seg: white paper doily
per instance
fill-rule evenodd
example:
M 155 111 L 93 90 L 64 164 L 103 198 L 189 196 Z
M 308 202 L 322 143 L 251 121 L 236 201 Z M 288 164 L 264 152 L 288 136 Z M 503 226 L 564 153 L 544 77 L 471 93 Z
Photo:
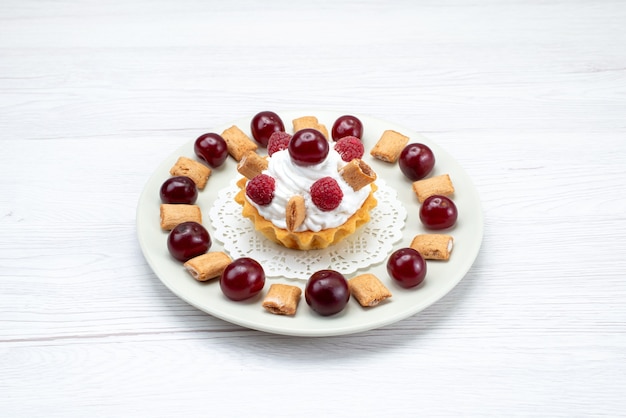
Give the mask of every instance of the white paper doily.
M 228 186 L 220 191 L 216 200 L 210 211 L 210 217 L 215 233 L 214 238 L 220 241 L 232 258 L 251 257 L 262 265 L 267 277 L 285 277 L 291 279 L 307 280 L 314 272 L 324 269 L 332 269 L 345 274 L 349 274 L 385 260 L 391 251 L 395 243 L 401 240 L 407 212 L 397 197 L 397 192 L 381 179 L 376 180 L 378 189 L 374 194 L 379 203 L 370 212 L 370 221 L 341 242 L 325 249 L 305 251 L 289 249 L 272 242 L 256 231 L 252 222 L 241 215 L 242 207 L 233 200 L 239 189 L 234 178 Z

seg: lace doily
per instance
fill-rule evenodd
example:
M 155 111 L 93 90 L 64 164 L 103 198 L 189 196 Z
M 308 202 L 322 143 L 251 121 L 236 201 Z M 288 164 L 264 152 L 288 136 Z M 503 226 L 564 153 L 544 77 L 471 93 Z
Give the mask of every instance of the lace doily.
M 271 241 L 255 230 L 253 223 L 241 215 L 242 207 L 233 200 L 239 190 L 234 179 L 227 187 L 219 191 L 218 196 L 210 212 L 210 219 L 215 230 L 214 238 L 220 241 L 231 258 L 250 257 L 259 262 L 263 267 L 267 278 L 280 276 L 292 279 L 307 280 L 314 272 L 324 269 L 331 269 L 348 274 L 382 261 L 387 258 L 395 243 L 401 239 L 406 216 L 406 211 L 397 197 L 397 192 L 381 179 L 376 180 L 378 189 L 374 194 L 379 203 L 370 212 L 370 221 L 350 236 L 338 243 L 325 249 L 305 251 L 289 249 Z

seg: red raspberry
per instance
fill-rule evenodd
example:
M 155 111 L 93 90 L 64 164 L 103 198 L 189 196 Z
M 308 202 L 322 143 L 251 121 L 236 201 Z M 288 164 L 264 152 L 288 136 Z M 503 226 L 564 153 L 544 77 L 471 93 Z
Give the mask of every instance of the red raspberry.
M 320 209 L 323 211 L 330 211 L 338 207 L 342 200 L 343 194 L 336 180 L 330 177 L 324 177 L 314 182 L 310 189 L 310 192 L 313 203 Z
M 289 133 L 284 132 L 280 131 L 275 131 L 277 132 L 273 132 L 269 138 L 267 147 L 268 151 L 268 155 L 271 156 L 276 152 L 282 150 L 287 149 L 291 136 Z
M 259 174 L 249 181 L 246 187 L 246 195 L 254 202 L 259 205 L 264 206 L 269 205 L 273 199 L 275 188 L 275 179 L 269 175 L 263 174 Z
M 343 161 L 349 162 L 356 158 L 362 158 L 364 154 L 364 147 L 360 139 L 356 137 L 352 136 L 347 136 L 338 140 L 335 144 L 334 148 L 341 156 Z

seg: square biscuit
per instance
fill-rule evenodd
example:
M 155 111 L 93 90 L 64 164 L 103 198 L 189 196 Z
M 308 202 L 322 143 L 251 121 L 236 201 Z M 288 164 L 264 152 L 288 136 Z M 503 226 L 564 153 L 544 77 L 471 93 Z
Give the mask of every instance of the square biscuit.
M 163 230 L 171 230 L 181 223 L 193 221 L 202 224 L 202 215 L 200 207 L 196 205 L 182 204 L 160 204 L 160 225 Z
M 244 176 L 250 180 L 263 172 L 268 166 L 268 162 L 267 158 L 259 155 L 253 151 L 247 151 L 241 158 L 237 166 L 237 171 Z
M 377 175 L 365 161 L 358 159 L 354 159 L 339 170 L 339 173 L 347 183 L 351 186 L 353 190 L 357 191 L 370 184 L 376 180 Z
M 230 257 L 224 252 L 207 252 L 207 253 L 191 258 L 183 264 L 184 268 L 191 274 L 194 279 L 202 282 L 217 278 L 220 276 L 225 269 L 232 261 Z
M 185 176 L 190 178 L 200 190 L 204 189 L 212 172 L 210 168 L 203 164 L 187 157 L 181 156 L 171 168 L 169 172 L 173 176 Z
M 424 202 L 429 196 L 438 195 L 448 196 L 453 194 L 455 190 L 452 182 L 448 174 L 444 174 L 442 175 L 436 176 L 429 178 L 416 181 L 412 183 L 412 187 L 420 203 Z
M 409 246 L 417 251 L 427 260 L 441 260 L 445 261 L 449 260 L 453 248 L 454 240 L 451 235 L 441 234 L 418 234 L 413 239 Z
M 292 121 L 294 133 L 302 129 L 308 128 L 315 129 L 322 133 L 327 140 L 329 138 L 328 131 L 324 124 L 319 123 L 318 119 L 314 116 L 302 116 L 304 117 L 297 118 Z
M 379 160 L 391 163 L 395 163 L 398 159 L 402 151 L 409 141 L 410 138 L 398 132 L 391 130 L 386 130 L 370 152 L 370 155 Z
M 271 285 L 262 303 L 262 307 L 272 314 L 281 315 L 286 315 L 290 316 L 295 315 L 302 291 L 299 287 L 291 285 L 281 284 L 275 284 L 277 283 Z
M 241 129 L 234 125 L 223 131 L 221 135 L 227 144 L 227 148 L 229 153 L 236 161 L 240 161 L 243 156 L 249 151 L 256 151 L 258 147 L 256 143 L 245 134 Z
M 389 298 L 393 295 L 376 276 L 368 273 L 357 276 L 349 280 L 348 283 L 351 294 L 355 297 L 361 306 L 366 307 L 372 307 L 377 305 L 384 300 Z

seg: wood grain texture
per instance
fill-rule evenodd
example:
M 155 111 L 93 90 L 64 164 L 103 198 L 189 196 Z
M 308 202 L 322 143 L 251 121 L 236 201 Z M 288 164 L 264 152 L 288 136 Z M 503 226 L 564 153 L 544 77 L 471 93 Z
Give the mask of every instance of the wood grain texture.
M 0 414 L 7 417 L 210 416 L 363 416 L 624 416 L 626 377 L 626 140 L 626 30 L 626 5 L 619 1 L 387 1 L 256 2 L 251 0 L 213 1 L 4 1 L 0 8 Z M 135 212 L 139 193 L 156 166 L 179 146 L 215 126 L 268 109 L 337 109 L 376 116 L 424 133 L 454 156 L 472 177 L 482 198 L 486 233 L 478 259 L 461 284 L 426 311 L 387 327 L 351 336 L 313 339 L 291 338 L 244 329 L 206 315 L 177 298 L 158 281 L 143 258 L 136 239 Z

